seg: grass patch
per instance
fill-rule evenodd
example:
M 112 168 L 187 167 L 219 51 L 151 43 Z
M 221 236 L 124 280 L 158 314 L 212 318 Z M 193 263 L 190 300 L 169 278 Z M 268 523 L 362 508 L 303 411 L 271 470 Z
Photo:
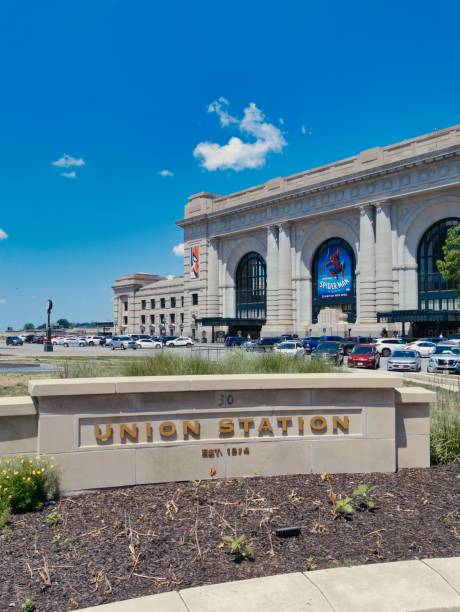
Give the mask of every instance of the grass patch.
M 227 353 L 220 361 L 210 361 L 199 355 L 184 355 L 165 351 L 148 357 L 136 359 L 124 365 L 123 374 L 127 376 L 157 376 L 180 375 L 208 375 L 231 374 L 266 374 L 289 373 L 328 373 L 342 370 L 322 359 L 311 359 L 297 358 L 275 353 L 248 353 L 238 350 Z
M 453 461 L 460 461 L 460 395 L 458 391 L 449 390 L 427 384 L 405 381 L 405 386 L 414 386 L 423 387 L 433 391 L 437 394 L 437 400 L 435 406 L 432 407 L 430 417 L 430 451 L 432 464 L 444 464 Z

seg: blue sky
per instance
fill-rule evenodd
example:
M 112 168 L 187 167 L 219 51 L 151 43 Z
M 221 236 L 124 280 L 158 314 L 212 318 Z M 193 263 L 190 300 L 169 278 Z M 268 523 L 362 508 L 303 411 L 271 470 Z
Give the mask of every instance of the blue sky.
M 76 2 L 3 0 L 0 13 L 0 328 L 44 321 L 44 303 L 49 296 L 55 301 L 55 317 L 83 320 L 112 318 L 111 285 L 116 276 L 136 271 L 180 275 L 183 261 L 172 250 L 183 239 L 174 222 L 181 217 L 188 195 L 204 190 L 224 194 L 343 157 L 373 146 L 388 144 L 460 122 L 459 36 L 460 3 L 448 0 L 436 4 L 420 2 L 308 2 L 304 1 L 222 2 L 80 0 Z M 159 175 L 165 169 L 173 176 Z

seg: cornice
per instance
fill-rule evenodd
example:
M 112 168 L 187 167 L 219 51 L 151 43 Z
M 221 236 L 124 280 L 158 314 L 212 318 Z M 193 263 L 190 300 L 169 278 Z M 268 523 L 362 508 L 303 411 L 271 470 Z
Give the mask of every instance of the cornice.
M 299 188 L 286 192 L 258 198 L 247 203 L 239 204 L 220 210 L 202 214 L 180 220 L 175 223 L 182 228 L 205 222 L 214 221 L 235 214 L 258 209 L 272 204 L 285 202 L 313 194 L 358 183 L 375 180 L 376 178 L 414 168 L 432 164 L 443 160 L 460 156 L 460 145 L 455 145 L 439 151 L 422 154 L 405 160 L 388 163 L 371 170 L 361 171 L 341 177 L 320 182 L 314 185 Z M 387 198 L 381 196 L 374 201 L 383 200 Z M 355 205 L 351 204 L 345 208 L 350 208 Z M 388 196 L 393 200 L 396 196 Z M 411 194 L 403 194 L 406 196 Z

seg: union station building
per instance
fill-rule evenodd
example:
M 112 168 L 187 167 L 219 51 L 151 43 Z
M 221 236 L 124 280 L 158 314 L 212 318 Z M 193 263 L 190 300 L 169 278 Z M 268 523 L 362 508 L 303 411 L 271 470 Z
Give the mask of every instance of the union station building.
M 223 335 L 275 335 L 292 332 L 300 336 L 321 334 L 344 335 L 380 335 L 383 330 L 419 336 L 427 336 L 452 333 L 460 327 L 460 313 L 454 283 L 445 281 L 437 270 L 436 261 L 442 258 L 442 249 L 448 229 L 460 222 L 460 129 L 460 125 L 388 146 L 369 149 L 352 157 L 286 177 L 274 178 L 263 184 L 225 196 L 204 192 L 191 196 L 185 207 L 184 218 L 177 223 L 184 231 L 184 273 L 182 277 L 168 278 L 138 273 L 117 278 L 113 287 L 115 333 L 182 334 L 209 341 Z

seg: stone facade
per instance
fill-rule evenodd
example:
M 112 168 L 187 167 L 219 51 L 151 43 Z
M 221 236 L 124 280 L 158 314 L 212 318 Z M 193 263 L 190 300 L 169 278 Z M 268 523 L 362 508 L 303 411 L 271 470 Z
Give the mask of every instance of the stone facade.
M 177 223 L 184 231 L 184 278 L 176 281 L 184 296 L 184 333 L 188 335 L 206 333 L 211 336 L 211 328 L 234 332 L 238 326 L 237 269 L 246 253 L 257 253 L 266 265 L 265 308 L 264 317 L 258 317 L 264 335 L 294 332 L 301 336 L 318 333 L 376 335 L 385 327 L 390 331 L 400 331 L 405 320 L 410 328 L 422 307 L 433 311 L 425 320 L 438 324 L 435 311 L 452 310 L 453 322 L 449 329 L 458 327 L 458 305 L 451 293 L 421 305 L 418 255 L 420 242 L 428 230 L 439 221 L 460 219 L 460 125 L 389 146 L 373 148 L 350 158 L 284 178 L 275 178 L 263 184 L 225 197 L 204 192 L 190 197 L 185 209 L 185 217 Z M 346 305 L 330 299 L 321 303 L 316 298 L 318 272 L 315 263 L 319 249 L 327 242 L 337 238 L 349 247 L 349 260 L 353 262 L 353 297 Z M 153 277 L 145 282 L 134 275 L 117 280 L 115 285 L 116 319 L 119 323 L 119 295 L 132 295 L 136 305 L 141 293 L 157 295 L 157 290 L 163 289 Z M 196 275 L 190 268 L 190 250 L 198 246 L 199 269 Z M 139 331 L 139 323 L 134 314 L 126 330 Z M 136 282 L 144 282 L 142 288 L 133 293 Z

